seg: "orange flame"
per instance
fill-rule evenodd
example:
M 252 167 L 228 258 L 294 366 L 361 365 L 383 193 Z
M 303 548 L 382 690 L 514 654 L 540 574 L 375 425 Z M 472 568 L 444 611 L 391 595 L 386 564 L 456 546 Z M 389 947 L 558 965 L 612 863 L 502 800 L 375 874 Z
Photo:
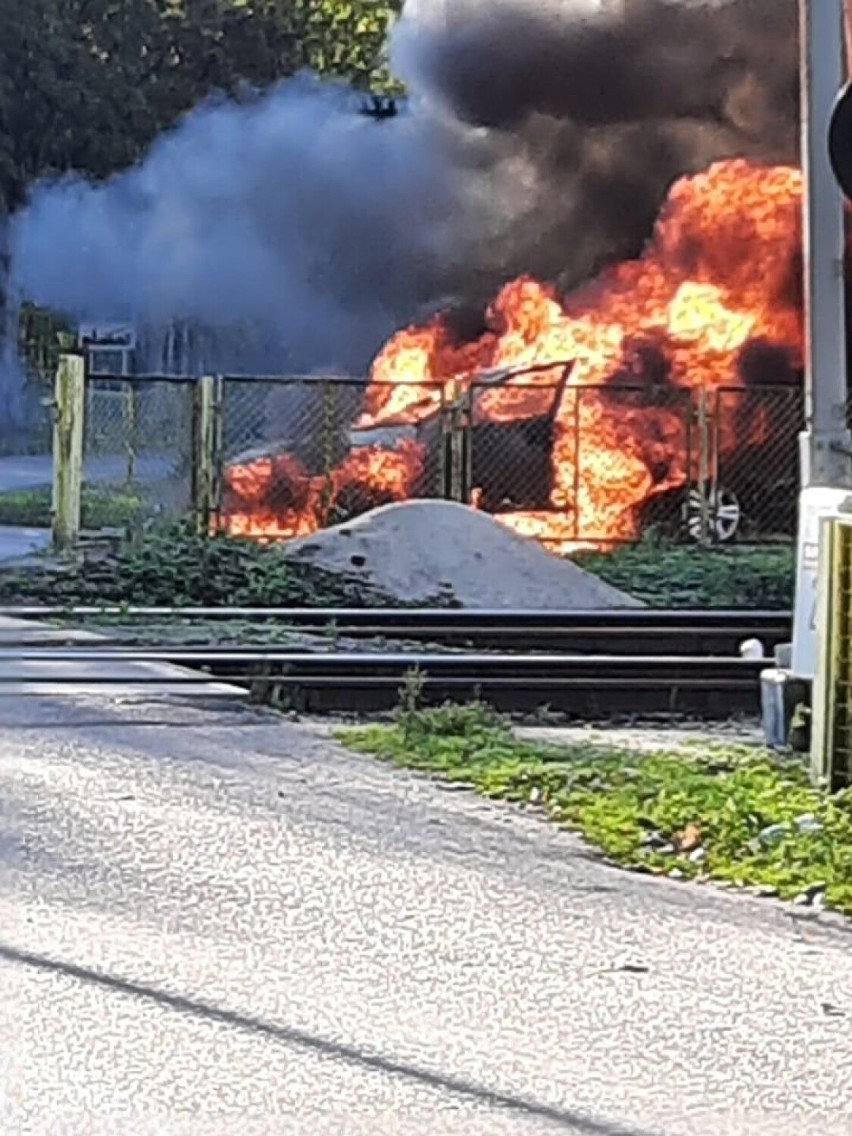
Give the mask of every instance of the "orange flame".
M 741 352 L 755 342 L 785 348 L 792 367 L 801 367 L 803 336 L 801 292 L 801 174 L 796 168 L 730 160 L 674 183 L 642 257 L 613 267 L 565 299 L 551 286 L 525 276 L 505 284 L 487 311 L 487 332 L 474 342 L 456 343 L 444 318 L 397 332 L 374 361 L 355 429 L 424 424 L 476 383 L 472 424 L 503 423 L 550 415 L 553 421 L 550 509 L 501 516 L 514 530 L 564 545 L 578 529 L 603 542 L 634 538 L 638 531 L 637 506 L 692 479 L 682 394 L 696 388 L 743 387 Z M 329 478 L 312 478 L 282 457 L 227 471 L 234 508 L 225 510 L 225 526 L 232 532 L 277 531 L 281 536 L 314 530 L 329 516 L 329 502 L 358 489 L 366 500 L 402 500 L 415 493 L 427 461 L 426 444 L 409 441 L 392 450 L 356 448 Z M 737 448 L 744 427 L 753 439 L 772 428 L 757 414 L 722 416 L 717 444 L 721 454 Z M 652 386 L 670 391 L 671 399 L 641 398 L 624 388 Z M 261 487 L 282 476 L 286 484 L 283 499 L 273 503 Z M 493 384 L 479 387 L 490 371 Z
M 224 530 L 234 536 L 252 536 L 264 540 L 275 540 L 310 534 L 334 518 L 334 510 L 348 494 L 356 494 L 354 512 L 410 497 L 424 471 L 426 446 L 412 440 L 403 440 L 393 452 L 371 447 L 355 447 L 341 465 L 328 476 L 310 476 L 298 459 L 286 453 L 232 465 L 225 470 L 222 517 Z

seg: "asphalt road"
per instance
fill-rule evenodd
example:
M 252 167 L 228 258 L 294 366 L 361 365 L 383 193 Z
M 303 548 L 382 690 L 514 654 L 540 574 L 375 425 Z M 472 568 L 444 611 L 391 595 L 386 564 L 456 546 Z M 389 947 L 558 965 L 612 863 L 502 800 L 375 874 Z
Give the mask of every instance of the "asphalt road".
M 73 700 L 0 696 L 0 1132 L 96 1134 L 461 1134 L 475 1136 L 555 1132 L 589 1136 L 848 1136 L 852 1131 L 852 942 L 848 933 L 773 903 L 619 873 L 592 858 L 578 841 L 529 816 L 348 754 L 317 730 L 270 718 L 226 699 L 207 707 L 125 694 L 116 700 L 90 693 Z
M 53 473 L 53 460 L 51 454 L 17 455 L 0 457 L 0 492 L 18 491 L 51 486 Z M 84 475 L 87 482 L 92 483 L 117 481 L 122 482 L 126 476 L 127 466 L 126 454 L 87 456 L 84 466 Z M 167 478 L 174 469 L 175 458 L 173 454 L 158 454 L 144 453 L 136 457 L 135 476 L 143 482 Z

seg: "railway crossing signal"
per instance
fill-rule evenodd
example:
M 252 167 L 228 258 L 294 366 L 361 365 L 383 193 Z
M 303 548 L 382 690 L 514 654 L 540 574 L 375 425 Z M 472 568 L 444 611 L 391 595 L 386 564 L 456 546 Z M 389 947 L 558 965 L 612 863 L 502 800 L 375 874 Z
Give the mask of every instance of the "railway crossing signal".
M 830 120 L 828 144 L 831 167 L 842 192 L 847 199 L 852 200 L 852 84 L 847 84 L 840 93 L 834 106 Z

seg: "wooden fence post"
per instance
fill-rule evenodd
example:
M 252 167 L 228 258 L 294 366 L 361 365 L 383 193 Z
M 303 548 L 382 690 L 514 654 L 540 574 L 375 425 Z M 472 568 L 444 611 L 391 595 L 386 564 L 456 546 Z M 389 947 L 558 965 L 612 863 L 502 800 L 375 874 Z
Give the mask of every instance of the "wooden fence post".
M 53 446 L 52 537 L 54 550 L 61 553 L 73 551 L 80 533 L 83 471 L 85 401 L 85 359 L 79 355 L 62 355 L 59 360 L 55 383 Z
M 223 447 L 223 399 L 224 385 L 222 376 L 207 376 L 198 379 L 194 391 L 193 424 L 193 445 L 192 502 L 196 531 L 201 535 L 210 535 L 211 523 L 219 510 Z

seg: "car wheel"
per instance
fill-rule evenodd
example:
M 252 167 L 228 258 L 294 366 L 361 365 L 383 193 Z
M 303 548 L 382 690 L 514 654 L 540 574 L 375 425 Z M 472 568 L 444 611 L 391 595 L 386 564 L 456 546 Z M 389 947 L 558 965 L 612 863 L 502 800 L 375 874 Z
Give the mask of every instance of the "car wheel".
M 692 541 L 700 541 L 706 534 L 713 542 L 724 543 L 730 541 L 737 535 L 742 519 L 742 510 L 736 494 L 727 487 L 707 488 L 703 490 L 700 486 L 694 486 L 689 489 L 685 505 L 685 528 Z M 704 527 L 703 504 L 706 500 L 706 533 Z

